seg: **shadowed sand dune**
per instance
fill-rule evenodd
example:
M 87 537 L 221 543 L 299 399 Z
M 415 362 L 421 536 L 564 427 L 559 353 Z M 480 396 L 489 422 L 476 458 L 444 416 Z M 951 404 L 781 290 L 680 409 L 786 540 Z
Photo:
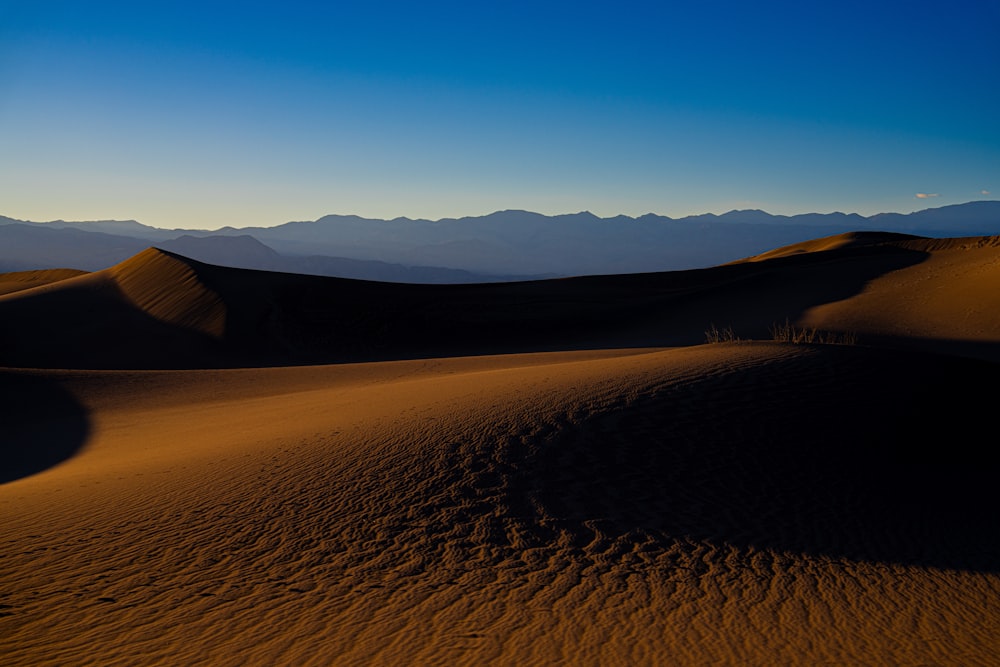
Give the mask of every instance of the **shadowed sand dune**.
M 856 296 L 875 278 L 920 263 L 928 254 L 917 248 L 874 243 L 814 254 L 805 262 L 792 258 L 672 273 L 590 277 L 532 282 L 471 285 L 402 285 L 234 269 L 206 265 L 153 248 L 111 269 L 0 297 L 0 318 L 15 324 L 2 331 L 0 364 L 11 366 L 117 368 L 185 368 L 316 363 L 614 347 L 685 345 L 702 342 L 709 323 L 734 325 L 747 336 L 765 336 L 770 325 L 814 307 Z
M 1000 250 L 990 238 L 944 241 L 876 236 L 821 239 L 809 250 L 704 271 L 487 286 L 402 286 L 223 270 L 151 250 L 113 269 L 16 292 L 0 299 L 5 334 L 25 356 L 3 349 L 9 369 L 0 376 L 9 423 L 0 452 L 37 452 L 0 487 L 0 656 L 5 664 L 435 665 L 886 664 L 992 665 L 1000 659 L 1000 536 L 996 531 L 998 459 L 989 433 L 1000 326 L 994 305 Z M 768 341 L 701 345 L 708 322 L 751 336 L 786 318 L 798 324 L 861 333 L 860 345 L 795 345 Z M 81 360 L 172 366 L 318 358 L 323 354 L 398 359 L 329 365 L 181 370 L 85 370 Z M 45 347 L 75 340 L 97 351 Z M 134 337 L 160 336 L 156 354 Z M 49 361 L 49 369 L 27 369 L 31 360 Z M 46 341 L 30 348 L 28 330 Z

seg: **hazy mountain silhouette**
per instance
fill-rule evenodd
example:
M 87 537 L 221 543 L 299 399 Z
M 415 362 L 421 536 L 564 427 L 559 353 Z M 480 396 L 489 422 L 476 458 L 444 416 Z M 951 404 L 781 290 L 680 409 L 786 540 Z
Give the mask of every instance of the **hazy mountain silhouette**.
M 77 228 L 61 228 L 35 224 L 0 224 L 0 272 L 55 268 L 72 268 L 90 271 L 106 268 L 132 256 L 149 245 L 144 239 L 133 237 L 109 234 L 97 231 L 82 231 Z
M 185 235 L 175 239 L 156 243 L 157 247 L 203 262 L 222 266 L 314 275 L 389 282 L 452 283 L 488 282 L 509 279 L 523 279 L 527 276 L 484 275 L 458 269 L 428 266 L 407 266 L 372 260 L 360 260 L 319 255 L 299 256 L 284 256 L 246 233 L 238 236 L 199 236 Z
M 17 222 L 4 219 L 0 221 L 0 272 L 25 271 L 44 268 L 73 268 L 89 271 L 97 271 L 120 263 L 154 243 L 158 247 L 204 262 L 229 267 L 388 282 L 419 283 L 476 283 L 551 277 L 551 274 L 533 276 L 506 274 L 493 275 L 443 267 L 427 266 L 408 266 L 379 261 L 317 255 L 299 256 L 283 256 L 250 235 L 224 236 L 184 234 L 170 240 L 155 240 L 98 232 L 81 231 L 81 227 L 91 223 L 73 223 L 69 226 Z
M 64 267 L 97 270 L 123 260 L 151 244 L 203 261 L 237 267 L 398 282 L 482 282 L 558 276 L 613 274 L 691 269 L 717 265 L 818 237 L 856 231 L 884 231 L 942 238 L 1000 234 L 1000 201 L 978 201 L 903 214 L 887 213 L 868 216 L 840 213 L 781 216 L 758 210 L 731 211 L 722 215 L 706 214 L 676 219 L 650 214 L 638 217 L 600 218 L 588 212 L 553 216 L 518 210 L 499 211 L 485 216 L 432 220 L 401 218 L 385 220 L 331 214 L 313 221 L 295 221 L 272 227 L 227 227 L 217 230 L 165 230 L 146 226 L 134 221 L 114 221 L 33 223 L 0 217 L 0 271 Z M 83 232 L 95 235 L 81 241 Z

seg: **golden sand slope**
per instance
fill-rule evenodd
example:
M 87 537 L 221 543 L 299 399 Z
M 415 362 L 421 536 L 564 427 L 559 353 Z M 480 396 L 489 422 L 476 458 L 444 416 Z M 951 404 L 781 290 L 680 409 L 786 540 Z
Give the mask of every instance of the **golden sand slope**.
M 16 292 L 60 281 L 85 274 L 87 272 L 71 269 L 45 269 L 41 270 L 35 270 L 5 273 L 0 274 L 0 295 Z
M 858 294 L 852 298 L 813 307 L 799 320 L 802 325 L 845 331 L 856 331 L 860 334 L 915 343 L 921 342 L 945 351 L 1000 360 L 996 348 L 1000 338 L 1000 237 L 965 239 L 923 239 L 903 243 L 903 247 L 926 253 L 926 259 L 918 265 L 875 278 Z
M 0 486 L 0 656 L 6 665 L 643 664 L 901 664 L 988 665 L 1000 662 L 1000 560 L 990 459 L 967 445 L 984 420 L 990 400 L 974 387 L 996 374 L 993 365 L 854 347 L 744 344 L 657 351 L 528 355 L 284 369 L 166 372 L 20 371 L 7 378 L 55 385 L 83 409 L 88 437 L 81 452 L 61 465 Z
M 877 244 L 889 244 L 922 238 L 911 235 L 887 232 L 850 232 L 819 238 L 778 248 L 732 263 L 737 264 L 747 262 L 758 262 L 781 257 L 786 257 L 833 250 L 862 247 Z
M 225 306 L 220 297 L 205 286 L 187 260 L 151 248 L 111 268 L 107 272 L 124 297 L 138 309 L 154 319 L 180 328 L 197 331 L 215 337 L 221 337 L 225 330 Z
M 784 303 L 791 325 L 855 335 L 863 342 L 922 349 L 1000 361 L 1000 237 L 929 239 L 889 233 L 870 232 L 838 235 L 781 248 L 743 261 L 769 267 L 773 276 L 784 276 L 802 289 L 828 294 L 797 310 L 789 300 Z M 763 311 L 773 310 L 779 297 L 776 290 L 758 290 L 759 299 L 748 295 L 749 302 Z M 828 292 L 839 276 L 858 287 L 838 295 Z M 751 338 L 761 334 L 752 321 L 735 319 Z M 910 252 L 916 261 L 891 263 Z M 728 322 L 720 317 L 717 326 Z M 864 271 L 863 282 L 857 272 Z
M 225 328 L 226 308 L 216 293 L 199 279 L 188 261 L 154 249 L 149 249 L 107 270 L 90 273 L 73 272 L 62 280 L 51 280 L 30 288 L 0 295 L 0 365 L 76 368 L 103 368 L 113 359 L 113 366 L 134 367 L 160 367 L 187 366 L 211 365 L 213 354 L 220 346 L 219 340 Z M 2 274 L 2 279 L 16 274 Z

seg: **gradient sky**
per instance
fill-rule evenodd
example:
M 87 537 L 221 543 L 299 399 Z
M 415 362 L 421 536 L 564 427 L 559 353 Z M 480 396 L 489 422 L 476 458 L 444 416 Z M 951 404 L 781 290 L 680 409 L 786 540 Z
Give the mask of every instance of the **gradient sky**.
M 459 217 L 515 208 L 554 214 L 589 210 L 598 215 L 657 213 L 672 216 L 758 207 L 773 213 L 910 211 L 1000 195 L 1000 2 L 737 2 L 495 3 L 451 2 L 252 3 L 0 1 L 0 215 L 33 220 L 131 219 L 161 227 L 209 228 L 277 224 L 335 213 L 380 217 Z

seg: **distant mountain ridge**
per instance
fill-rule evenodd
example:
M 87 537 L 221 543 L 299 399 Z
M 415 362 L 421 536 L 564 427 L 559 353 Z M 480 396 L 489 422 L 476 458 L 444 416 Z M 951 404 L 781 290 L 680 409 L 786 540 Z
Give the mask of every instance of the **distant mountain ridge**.
M 329 214 L 313 221 L 294 221 L 271 227 L 226 227 L 216 230 L 159 229 L 131 220 L 29 222 L 0 216 L 0 271 L 58 268 L 101 269 L 120 261 L 151 245 L 203 261 L 229 266 L 395 282 L 483 282 L 561 276 L 668 271 L 714 266 L 821 236 L 860 231 L 882 231 L 936 237 L 1000 235 L 1000 201 L 977 201 L 901 214 L 808 213 L 784 217 L 753 209 L 675 218 L 657 215 L 598 217 L 588 212 L 550 216 L 519 210 L 498 211 L 484 216 L 432 220 L 403 218 L 388 220 Z
M 247 234 L 228 236 L 183 234 L 174 238 L 161 239 L 157 229 L 140 237 L 112 234 L 102 231 L 86 231 L 88 223 L 26 223 L 0 217 L 0 273 L 62 268 L 96 271 L 115 265 L 148 247 L 153 246 L 204 262 L 228 267 L 385 282 L 420 283 L 432 284 L 493 282 L 551 277 L 547 275 L 530 276 L 477 273 L 460 269 L 431 266 L 407 266 L 380 261 L 318 255 L 285 256 Z M 97 229 L 113 229 L 112 221 L 101 221 Z

